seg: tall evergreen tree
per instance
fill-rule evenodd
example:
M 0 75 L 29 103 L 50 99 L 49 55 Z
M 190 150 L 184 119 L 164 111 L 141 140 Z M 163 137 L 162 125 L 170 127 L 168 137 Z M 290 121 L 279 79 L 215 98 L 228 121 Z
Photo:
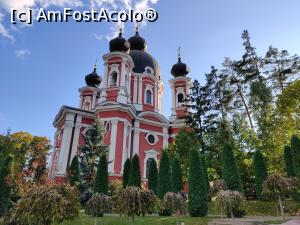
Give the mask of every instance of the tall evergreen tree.
M 79 163 L 77 155 L 75 155 L 72 160 L 71 164 L 68 170 L 68 179 L 71 185 L 77 185 L 78 181 L 79 183 L 80 177 Z
M 242 191 L 241 179 L 240 174 L 238 170 L 237 164 L 231 147 L 228 143 L 225 143 L 222 154 L 222 176 L 225 181 L 227 185 L 230 190 Z
M 253 163 L 254 165 L 255 183 L 257 197 L 260 198 L 261 198 L 262 189 L 262 185 L 264 181 L 268 175 L 266 166 L 264 160 L 263 156 L 259 150 L 257 150 L 254 155 Z
M 84 134 L 84 145 L 81 149 L 81 153 L 79 154 L 80 176 L 80 187 L 82 199 L 85 201 L 87 201 L 89 197 L 93 191 L 94 182 L 98 163 L 98 160 L 101 155 L 107 155 L 107 146 L 103 144 L 103 139 L 102 130 L 100 124 L 98 120 L 91 126 L 91 128 Z
M 129 179 L 128 186 L 133 186 L 141 188 L 141 182 L 140 165 L 139 158 L 137 154 L 135 154 L 133 158 L 131 163 Z
M 300 179 L 300 138 L 298 136 L 294 135 L 293 135 L 291 139 L 291 147 L 293 156 L 294 168 L 296 176 Z
M 188 185 L 189 207 L 189 212 L 191 216 L 206 216 L 208 211 L 208 198 L 207 187 L 205 179 L 205 177 L 203 169 L 202 160 L 200 160 L 198 151 L 193 150 L 190 152 L 189 161 L 189 172 Z
M 151 160 L 150 162 L 148 178 L 148 189 L 153 191 L 155 194 L 156 195 L 157 195 L 158 187 L 158 175 L 157 164 L 155 160 L 153 159 L 149 159 Z
M 167 192 L 171 192 L 172 190 L 171 179 L 170 166 L 168 153 L 165 149 L 162 153 L 159 167 L 158 186 L 158 196 L 161 200 L 164 196 Z
M 107 156 L 103 154 L 100 156 L 100 160 L 99 163 L 97 167 L 96 177 L 95 178 L 93 190 L 94 193 L 102 193 L 107 195 L 108 191 L 108 169 Z
M 179 159 L 177 155 L 173 158 L 172 165 L 172 188 L 175 193 L 179 192 L 183 190 L 183 185 L 181 169 Z
M 204 176 L 207 189 L 207 190 L 208 196 L 210 192 L 210 186 L 208 174 L 206 162 L 204 154 L 200 154 L 200 158 L 203 171 Z M 209 195 L 209 200 L 210 200 L 210 196 Z
M 2 216 L 6 214 L 8 209 L 9 201 L 10 197 L 10 193 L 11 189 L 8 183 L 7 184 L 7 179 L 9 176 L 9 166 L 12 159 L 10 156 L 8 156 L 2 161 L 2 165 L 0 167 L 0 216 Z
M 129 158 L 125 161 L 123 171 L 122 184 L 123 188 L 126 188 L 128 184 L 129 180 L 130 173 L 131 161 Z
M 285 146 L 284 151 L 284 156 L 285 164 L 286 168 L 287 176 L 292 177 L 296 176 L 295 175 L 295 171 L 294 167 L 292 151 L 290 146 Z

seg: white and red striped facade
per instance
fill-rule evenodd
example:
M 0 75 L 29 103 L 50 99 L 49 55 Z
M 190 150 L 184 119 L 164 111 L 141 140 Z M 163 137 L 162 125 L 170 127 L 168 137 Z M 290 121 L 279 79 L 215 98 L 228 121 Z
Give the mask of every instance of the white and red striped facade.
M 184 76 L 180 76 L 169 80 L 172 93 L 172 113 L 169 120 L 161 114 L 162 108 L 163 84 L 160 78 L 161 74 L 153 76 L 153 68 L 145 68 L 144 73 L 137 73 L 132 70 L 136 65 L 128 52 L 114 51 L 103 56 L 104 64 L 104 74 L 100 87 L 85 86 L 79 90 L 80 94 L 80 103 L 78 108 L 63 106 L 55 118 L 54 125 L 56 129 L 54 149 L 49 175 L 59 181 L 63 181 L 66 175 L 66 172 L 74 156 L 80 152 L 80 148 L 84 143 L 84 134 L 97 117 L 102 123 L 104 132 L 104 143 L 109 145 L 109 163 L 108 167 L 110 179 L 118 179 L 122 177 L 124 161 L 128 158 L 132 158 L 134 154 L 138 154 L 140 160 L 141 176 L 146 183 L 147 180 L 147 162 L 149 158 L 153 158 L 159 163 L 161 153 L 162 149 L 167 147 L 173 141 L 176 134 L 179 130 L 185 126 L 185 122 L 183 118 L 187 112 L 187 108 L 181 103 L 180 99 L 184 98 L 189 94 L 191 83 L 191 78 Z

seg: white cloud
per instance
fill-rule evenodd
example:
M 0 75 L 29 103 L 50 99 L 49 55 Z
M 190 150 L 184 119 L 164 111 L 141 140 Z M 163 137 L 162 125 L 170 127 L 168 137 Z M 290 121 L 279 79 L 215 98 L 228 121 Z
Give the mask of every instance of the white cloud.
M 83 6 L 83 3 L 79 0 L 71 0 L 73 1 L 67 0 L 38 0 L 41 7 L 46 8 L 50 6 L 67 7 L 79 7 Z
M 32 53 L 27 49 L 22 49 L 15 51 L 15 53 L 16 57 L 22 60 L 23 60 Z
M 2 23 L 2 22 L 4 15 L 5 14 L 0 13 L 0 35 L 1 35 L 5 38 L 10 39 L 8 40 L 14 41 L 14 37 L 12 35 L 5 27 Z
M 93 33 L 92 35 L 95 39 L 100 40 L 104 39 L 103 38 L 103 36 L 101 35 L 95 34 L 97 33 Z

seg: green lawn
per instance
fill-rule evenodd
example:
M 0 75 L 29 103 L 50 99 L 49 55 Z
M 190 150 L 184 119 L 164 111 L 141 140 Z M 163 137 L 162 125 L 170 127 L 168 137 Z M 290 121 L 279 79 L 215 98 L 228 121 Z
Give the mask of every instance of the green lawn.
M 148 216 L 144 217 L 136 217 L 135 221 L 135 225 L 176 225 L 176 217 L 167 217 L 151 216 Z M 113 216 L 104 216 L 104 217 L 96 219 L 97 223 L 97 225 L 130 225 L 130 221 L 129 218 L 125 217 Z M 82 216 L 74 220 L 66 221 L 58 225 L 95 225 L 94 223 L 95 219 L 90 217 L 84 216 Z M 185 223 L 185 225 L 207 225 L 209 220 L 209 218 L 198 218 L 186 217 L 182 217 L 182 219 Z M 57 225 L 59 224 L 54 224 Z

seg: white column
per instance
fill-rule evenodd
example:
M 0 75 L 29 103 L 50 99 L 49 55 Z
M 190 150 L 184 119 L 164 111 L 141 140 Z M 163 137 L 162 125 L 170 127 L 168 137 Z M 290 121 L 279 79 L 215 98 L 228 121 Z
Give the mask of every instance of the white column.
M 121 174 L 123 174 L 123 169 L 125 161 L 127 158 L 127 150 L 126 146 L 127 140 L 128 124 L 128 122 L 126 121 L 124 121 L 124 125 L 123 140 L 122 155 L 122 161 Z
M 117 129 L 118 121 L 116 120 L 112 121 L 111 122 L 111 126 L 112 124 L 111 131 L 110 144 L 109 155 L 109 159 L 110 163 L 108 165 L 108 171 L 110 174 L 114 174 L 114 164 L 116 144 L 117 134 Z
M 154 103 L 154 107 L 157 108 L 158 108 L 158 86 L 156 83 L 154 87 L 154 93 L 155 91 L 154 95 L 155 95 Z
M 94 91 L 92 97 L 92 104 L 91 109 L 93 109 L 94 108 L 96 103 L 96 99 L 97 91 Z
M 67 114 L 66 117 L 65 125 L 64 126 L 63 137 L 61 146 L 60 151 L 58 162 L 58 166 L 57 175 L 61 176 L 65 176 L 66 175 L 67 165 L 68 158 L 70 145 L 72 130 L 74 123 L 74 114 Z
M 83 99 L 83 97 L 80 93 L 80 99 L 79 108 L 82 109 Z
M 134 76 L 134 83 L 133 90 L 134 88 L 133 93 L 133 103 L 137 103 L 137 88 L 138 90 L 137 82 L 137 78 L 138 77 Z
M 126 154 L 126 158 L 129 158 L 130 157 L 131 149 L 132 144 L 131 146 L 132 132 L 132 128 L 130 124 L 128 127 L 128 146 Z
M 82 117 L 81 115 L 77 115 L 77 117 L 76 121 L 74 134 L 72 148 L 70 162 L 70 164 L 73 158 L 77 153 L 79 142 L 80 130 L 82 126 L 81 121 L 82 121 Z
M 134 130 L 134 136 L 133 151 L 133 155 L 137 154 L 138 156 L 139 154 L 139 140 L 140 136 L 139 121 L 135 121 L 135 127 L 133 128 Z
M 143 104 L 142 101 L 142 77 L 139 77 L 139 89 L 138 100 L 138 104 Z

